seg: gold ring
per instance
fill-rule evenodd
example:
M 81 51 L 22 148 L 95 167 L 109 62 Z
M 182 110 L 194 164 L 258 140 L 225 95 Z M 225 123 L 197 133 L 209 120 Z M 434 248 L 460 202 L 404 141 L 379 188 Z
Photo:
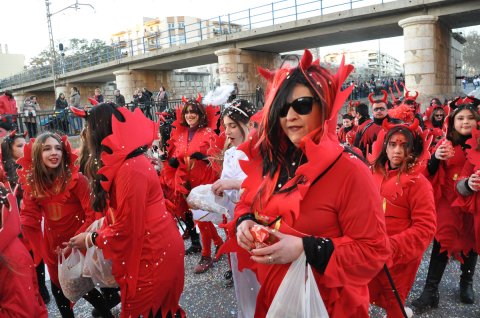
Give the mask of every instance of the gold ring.
M 268 257 L 268 262 L 271 263 L 273 262 L 273 258 L 270 254 Z

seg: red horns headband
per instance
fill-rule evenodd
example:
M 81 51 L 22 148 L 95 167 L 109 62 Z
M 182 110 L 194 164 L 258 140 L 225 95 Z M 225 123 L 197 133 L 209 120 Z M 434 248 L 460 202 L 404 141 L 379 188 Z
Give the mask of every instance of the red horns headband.
M 415 91 L 415 95 L 414 96 L 410 96 L 410 92 L 412 92 L 408 90 L 404 84 L 405 83 L 401 83 L 401 84 L 404 88 L 406 92 L 405 94 L 405 98 L 407 99 L 414 100 L 414 102 L 417 98 L 419 94 L 418 91 Z
M 75 115 L 82 118 L 86 118 L 87 116 L 87 112 L 85 110 L 72 106 L 70 106 L 70 109 L 74 115 Z
M 195 101 L 200 104 L 201 104 L 202 100 L 202 96 L 199 92 Z M 182 103 L 187 104 L 188 102 L 188 101 L 185 96 L 182 96 Z
M 383 99 L 382 97 L 381 102 L 382 102 L 386 104 L 388 99 L 388 93 L 384 90 L 382 90 L 383 95 Z M 375 102 L 375 100 L 373 98 L 374 94 L 372 93 L 370 93 L 368 97 L 371 104 L 374 104 Z
M 383 129 L 384 129 L 387 131 L 395 127 L 401 127 L 405 128 L 409 130 L 414 134 L 416 134 L 417 131 L 419 126 L 419 122 L 417 118 L 416 117 L 411 125 L 405 124 L 396 124 L 389 122 L 387 121 L 389 120 L 384 120 L 382 124 Z

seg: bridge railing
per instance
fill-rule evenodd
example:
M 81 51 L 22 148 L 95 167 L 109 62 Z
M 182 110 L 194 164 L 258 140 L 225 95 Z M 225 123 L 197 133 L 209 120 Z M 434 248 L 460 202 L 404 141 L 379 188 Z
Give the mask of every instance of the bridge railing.
M 61 77 L 70 72 L 105 63 L 145 54 L 157 50 L 225 35 L 307 18 L 372 5 L 396 1 L 394 0 L 281 0 L 272 3 L 204 20 L 200 20 L 194 23 L 171 26 L 166 30 L 152 32 L 147 31 L 144 36 L 134 39 L 123 39 L 96 52 L 81 55 L 58 57 L 54 65 L 54 73 L 56 77 Z M 52 77 L 52 69 L 50 65 L 39 67 L 34 67 L 23 72 L 4 79 L 0 79 L 0 89 L 11 88 L 16 85 Z

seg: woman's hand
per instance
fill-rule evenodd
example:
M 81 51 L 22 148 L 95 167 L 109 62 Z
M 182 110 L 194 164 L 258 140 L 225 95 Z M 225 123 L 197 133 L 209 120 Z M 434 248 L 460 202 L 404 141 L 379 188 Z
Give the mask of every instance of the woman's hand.
M 440 160 L 447 160 L 449 157 L 449 152 L 448 147 L 446 143 L 442 143 L 436 150 L 435 153 L 435 157 Z
M 81 249 L 86 249 L 86 237 L 91 235 L 91 233 L 87 232 L 83 232 L 73 237 L 68 241 L 70 242 L 65 242 L 63 243 L 64 247 L 67 247 Z M 91 238 L 87 238 L 89 246 L 88 247 L 92 246 Z
M 226 190 L 239 190 L 241 185 L 241 181 L 239 180 L 225 179 L 219 179 L 212 184 L 212 191 L 215 195 L 219 196 L 223 196 L 223 192 Z
M 250 252 L 252 253 L 251 259 L 259 263 L 266 264 L 285 264 L 290 263 L 296 260 L 301 254 L 304 249 L 303 244 L 302 238 L 290 235 L 284 234 L 272 229 L 268 229 L 270 234 L 275 236 L 280 240 L 273 245 L 262 248 L 254 249 Z
M 476 171 L 478 172 L 473 174 L 468 178 L 468 186 L 474 191 L 479 191 L 480 189 L 480 171 Z
M 236 236 L 238 245 L 248 251 L 250 251 L 255 247 L 254 243 L 254 239 L 250 231 L 250 230 L 253 226 L 257 224 L 257 223 L 251 220 L 243 220 L 238 226 L 236 230 Z

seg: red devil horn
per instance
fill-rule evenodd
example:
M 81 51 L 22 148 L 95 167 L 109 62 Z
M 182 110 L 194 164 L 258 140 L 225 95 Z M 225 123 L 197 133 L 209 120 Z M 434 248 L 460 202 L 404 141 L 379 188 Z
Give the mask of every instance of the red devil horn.
M 200 104 L 202 101 L 202 95 L 199 93 L 198 93 L 196 101 Z
M 94 105 L 98 105 L 98 101 L 96 101 L 96 100 L 92 98 L 88 98 L 88 101 L 92 104 L 90 105 L 96 106 Z
M 350 100 L 348 106 L 349 104 L 349 106 L 351 109 L 353 105 L 353 101 L 351 100 Z
M 374 99 L 373 98 L 374 94 L 372 93 L 371 92 L 368 96 L 368 98 L 371 104 L 374 104 Z
M 82 118 L 86 118 L 87 114 L 88 113 L 84 110 L 73 106 L 70 106 L 70 109 L 74 115 L 75 115 Z
M 261 67 L 257 67 L 257 69 L 260 75 L 266 79 L 268 81 L 272 81 L 274 77 L 275 73 L 267 69 Z
M 398 86 L 396 80 L 394 83 L 396 90 L 398 94 L 398 96 L 401 96 L 401 92 Z M 402 85 L 403 85 L 402 81 L 401 84 Z
M 27 130 L 26 132 L 23 133 L 24 138 L 26 138 L 28 134 Z
M 9 134 L 9 136 L 10 138 L 14 138 L 16 133 L 16 130 L 12 130 Z
M 413 132 L 411 133 L 415 133 L 417 130 L 419 126 L 419 120 L 416 118 L 415 118 L 412 124 L 408 126 L 409 130 Z
M 187 98 L 186 100 L 185 96 L 182 96 L 182 103 L 186 104 L 187 102 Z
M 407 90 L 406 91 L 406 97 L 410 99 L 416 100 L 416 99 L 418 96 L 418 91 L 415 91 L 416 94 L 414 96 L 410 96 L 410 94 L 411 92 Z
M 312 53 L 307 49 L 305 49 L 304 53 L 301 59 L 299 64 L 301 69 L 304 70 L 306 70 L 311 66 L 313 58 Z
M 386 104 L 388 100 L 388 95 L 387 91 L 383 90 L 382 91 L 383 95 L 382 102 L 384 102 Z
M 389 90 L 392 97 L 392 100 L 396 102 L 398 100 L 393 92 L 393 91 L 392 87 L 389 87 Z

